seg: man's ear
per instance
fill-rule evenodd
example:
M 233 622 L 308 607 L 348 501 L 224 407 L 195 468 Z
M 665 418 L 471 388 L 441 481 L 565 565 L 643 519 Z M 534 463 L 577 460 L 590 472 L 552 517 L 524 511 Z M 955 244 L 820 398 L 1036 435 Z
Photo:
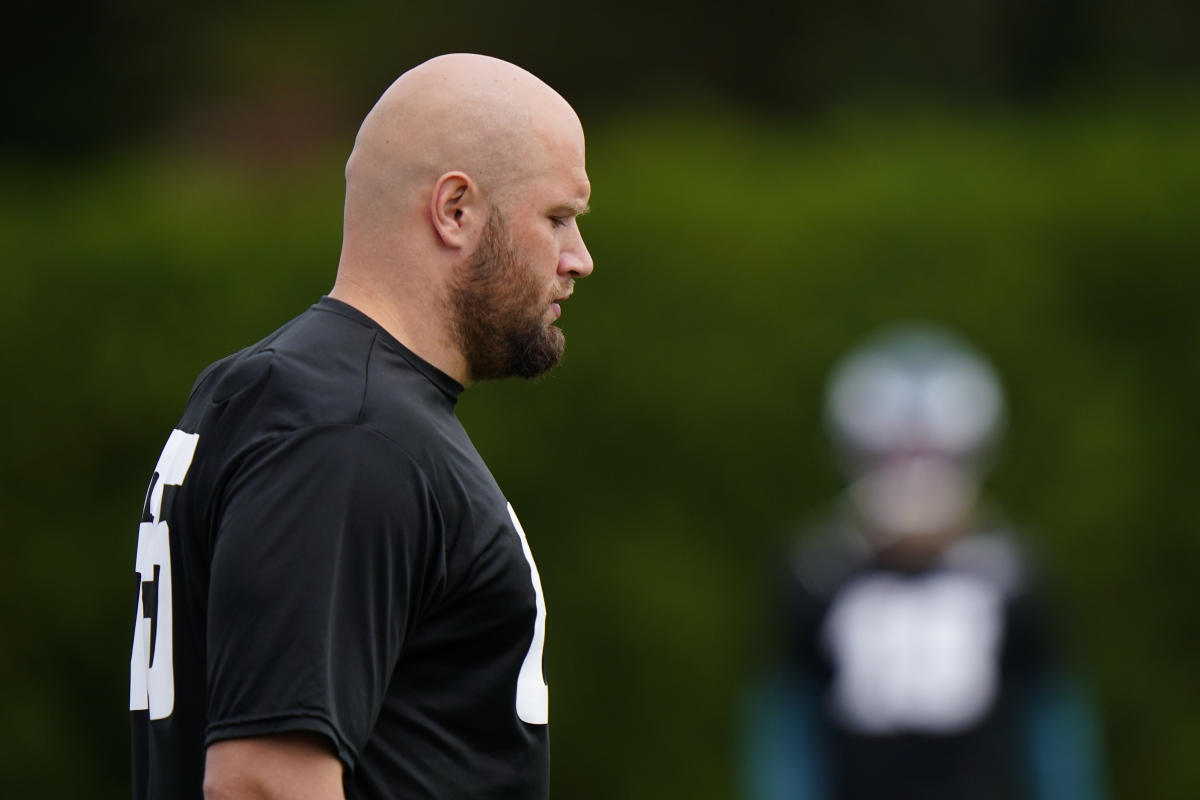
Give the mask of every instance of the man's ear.
M 439 177 L 432 192 L 430 213 L 433 229 L 446 247 L 472 249 L 486 222 L 487 216 L 486 204 L 478 185 L 470 176 L 463 172 L 449 172 Z

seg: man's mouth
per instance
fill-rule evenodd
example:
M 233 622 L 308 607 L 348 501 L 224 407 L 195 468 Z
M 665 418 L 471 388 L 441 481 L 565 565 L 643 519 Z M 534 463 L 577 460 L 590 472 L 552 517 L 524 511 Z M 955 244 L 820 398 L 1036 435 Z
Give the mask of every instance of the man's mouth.
M 554 319 L 558 319 L 562 314 L 561 303 L 570 297 L 573 293 L 573 283 L 565 293 L 560 296 L 553 299 L 550 304 L 550 309 Z

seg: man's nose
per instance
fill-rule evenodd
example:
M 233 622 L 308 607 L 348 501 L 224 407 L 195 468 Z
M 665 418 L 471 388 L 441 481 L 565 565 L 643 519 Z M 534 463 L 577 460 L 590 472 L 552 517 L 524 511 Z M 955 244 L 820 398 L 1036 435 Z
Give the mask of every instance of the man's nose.
M 593 260 L 581 234 L 577 231 L 573 241 L 560 255 L 558 270 L 560 274 L 569 274 L 575 277 L 587 277 L 593 270 Z

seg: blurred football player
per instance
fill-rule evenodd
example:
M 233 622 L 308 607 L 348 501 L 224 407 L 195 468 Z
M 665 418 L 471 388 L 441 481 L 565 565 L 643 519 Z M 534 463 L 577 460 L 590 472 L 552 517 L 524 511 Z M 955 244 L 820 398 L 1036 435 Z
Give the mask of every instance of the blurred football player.
M 911 325 L 885 331 L 851 353 L 834 370 L 827 388 L 825 422 L 850 483 L 832 511 L 802 539 L 788 564 L 780 606 L 784 646 L 779 668 L 757 690 L 751 703 L 746 760 L 747 795 L 750 800 L 1016 800 L 1043 798 L 1090 800 L 1101 796 L 1094 724 L 1080 693 L 1054 664 L 1028 566 L 1005 522 L 980 499 L 980 484 L 1006 419 L 1002 386 L 988 362 L 961 340 L 936 327 Z

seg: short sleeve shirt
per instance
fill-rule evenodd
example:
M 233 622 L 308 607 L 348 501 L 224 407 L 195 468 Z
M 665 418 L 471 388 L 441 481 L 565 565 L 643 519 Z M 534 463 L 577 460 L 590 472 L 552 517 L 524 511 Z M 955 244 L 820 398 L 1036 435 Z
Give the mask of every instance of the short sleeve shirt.
M 211 366 L 200 377 L 153 475 L 139 532 L 137 613 L 131 671 L 135 798 L 200 798 L 205 747 L 217 740 L 307 730 L 326 737 L 344 766 L 346 796 L 351 800 L 394 798 L 545 798 L 548 793 L 548 740 L 541 656 L 545 611 L 537 572 L 519 521 L 453 413 L 462 386 L 413 354 L 362 313 L 328 297 L 266 339 Z

